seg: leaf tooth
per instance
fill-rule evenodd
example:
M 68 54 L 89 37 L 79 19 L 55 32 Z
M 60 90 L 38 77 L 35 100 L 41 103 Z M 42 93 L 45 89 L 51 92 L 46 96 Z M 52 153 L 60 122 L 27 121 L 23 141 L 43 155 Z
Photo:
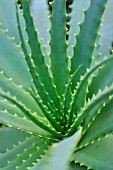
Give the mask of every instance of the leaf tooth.
M 2 23 L 0 21 L 0 27 L 2 27 Z
M 8 29 L 4 29 L 4 31 L 8 36 Z
M 90 100 L 92 99 L 88 98 L 88 102 L 90 102 Z
M 53 2 L 54 1 L 50 2 L 49 0 L 49 4 L 52 8 Z
M 88 169 L 86 170 L 90 169 L 92 168 L 90 168 L 84 164 L 84 163 L 77 160 L 73 160 L 73 156 L 70 160 L 72 162 L 76 164 L 79 164 L 81 168 L 84 166 Z

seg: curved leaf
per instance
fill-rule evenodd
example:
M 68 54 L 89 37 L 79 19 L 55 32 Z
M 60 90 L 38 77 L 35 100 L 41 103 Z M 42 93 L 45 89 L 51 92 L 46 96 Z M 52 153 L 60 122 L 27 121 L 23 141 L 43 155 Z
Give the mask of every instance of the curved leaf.
M 89 127 L 87 131 L 84 135 L 80 143 L 79 147 L 84 147 L 82 146 L 87 145 L 92 142 L 96 140 L 101 138 L 102 137 L 108 135 L 106 134 L 111 134 L 113 131 L 113 122 L 112 124 L 113 120 L 113 99 L 112 99 L 106 103 L 105 107 L 103 107 L 103 108 L 97 116 L 93 121 L 93 122 Z
M 20 131 L 16 129 L 5 127 L 1 127 L 0 130 L 0 155 L 6 152 L 6 150 L 10 150 L 13 146 L 13 145 L 17 145 L 19 142 L 23 142 L 27 137 L 30 137 L 30 135 Z
M 41 46 L 40 42 L 37 37 L 37 30 L 35 28 L 33 21 L 33 19 L 30 12 L 29 2 L 26 0 L 22 0 L 23 13 L 24 19 L 25 17 L 26 27 L 26 31 L 28 34 L 28 42 L 30 46 L 31 52 L 31 58 L 32 58 L 34 63 L 35 69 L 38 75 L 41 82 L 44 86 L 45 91 L 47 92 L 51 100 L 53 100 L 56 107 L 57 108 L 61 109 L 61 106 L 60 101 L 56 92 L 54 85 L 53 85 L 51 77 L 48 71 L 47 65 L 46 64 L 44 60 L 44 56 L 41 50 Z
M 28 73 L 28 68 L 24 58 L 23 54 L 21 50 L 21 48 L 19 48 L 13 40 L 9 37 L 7 33 L 5 33 L 1 28 L 0 30 L 0 63 L 3 63 L 0 66 L 0 68 L 1 72 L 3 70 L 6 77 L 11 78 L 12 78 L 14 82 L 15 82 L 19 85 L 21 85 L 25 88 L 27 89 L 30 88 L 31 82 L 31 77 L 29 71 Z
M 99 141 L 95 142 L 92 144 L 88 145 L 88 146 L 81 149 L 74 153 L 73 157 L 72 158 L 73 161 L 79 162 L 89 167 L 89 169 L 102 170 L 112 170 L 113 168 L 113 135 L 109 135 L 109 136 L 104 138 Z
M 111 86 L 107 87 L 102 91 L 101 91 L 98 93 L 97 93 L 96 97 L 95 95 L 91 98 L 92 99 L 88 101 L 81 110 L 78 115 L 74 122 L 71 126 L 67 134 L 67 136 L 69 136 L 74 133 L 79 126 L 81 126 L 82 123 L 83 128 L 83 132 L 87 132 L 86 131 L 88 127 L 89 122 L 90 123 L 91 119 L 93 119 L 98 113 L 101 109 L 105 103 L 109 98 L 109 96 L 113 94 L 113 83 Z M 89 121 L 88 120 L 86 124 L 83 122 L 87 116 L 89 116 L 90 114 L 90 118 Z
M 80 30 L 79 25 L 82 21 L 83 23 L 84 17 L 84 9 L 88 8 L 90 1 L 91 0 L 86 0 L 84 4 L 84 1 L 82 0 L 73 0 L 72 7 L 71 5 L 71 10 L 72 12 L 70 14 L 69 29 L 68 36 L 69 34 L 68 45 L 68 55 L 72 57 L 73 55 L 73 47 L 76 43 L 76 39 L 75 35 L 79 33 L 79 28 Z
M 39 138 L 37 138 L 33 136 L 28 136 L 23 142 L 22 140 L 20 141 L 14 146 L 5 152 L 0 155 L 0 168 L 4 168 L 2 169 L 7 170 L 15 169 L 15 167 L 20 167 L 20 166 L 28 168 L 28 166 L 33 166 L 33 163 L 38 161 L 37 160 L 38 158 L 39 160 L 44 153 L 45 155 L 45 150 L 47 150 L 50 144 L 50 142 L 44 140 Z M 34 155 L 35 153 L 38 156 L 34 157 Z M 6 141 L 8 139 L 7 135 L 6 137 Z M 17 133 L 16 135 L 18 135 L 18 130 Z M 13 134 L 14 133 L 10 134 L 13 135 Z M 2 138 L 1 140 L 3 140 Z M 26 164 L 27 162 L 27 166 Z M 34 154 L 33 153 L 34 151 Z
M 13 79 L 10 79 L 6 78 L 2 72 L 0 72 L 0 87 L 2 87 L 5 92 L 9 92 L 19 100 L 29 109 L 33 112 L 36 112 L 38 115 L 43 116 L 43 115 L 39 108 L 37 104 L 30 94 L 24 90 L 21 86 L 16 85 L 12 80 Z
M 41 170 L 45 169 L 48 170 L 67 170 L 69 167 L 70 157 L 73 151 L 73 149 L 75 149 L 81 137 L 82 129 L 80 128 L 74 135 L 68 138 L 61 141 L 57 144 L 53 145 L 52 149 L 51 147 L 50 149 L 47 153 L 47 155 L 45 155 L 45 157 L 44 162 L 42 158 L 41 164 L 39 161 L 39 164 L 35 164 L 35 166 L 30 170 L 38 170 L 36 169 Z M 59 155 L 60 153 L 60 157 Z
M 108 55 L 110 54 L 111 46 L 112 48 L 113 34 L 113 21 L 112 23 L 113 17 L 113 9 L 112 11 L 113 2 L 112 0 L 108 0 L 108 2 L 106 10 L 104 14 L 103 19 L 102 27 L 100 28 L 100 32 L 102 35 L 100 38 L 99 43 L 100 41 L 101 45 L 99 49 L 98 48 L 98 53 L 101 53 L 101 55 Z
M 70 74 L 74 74 L 73 73 L 77 68 L 79 65 L 83 64 L 84 66 L 81 71 L 81 75 L 85 73 L 87 67 L 88 68 L 89 68 L 91 64 L 93 51 L 94 49 L 96 39 L 98 34 L 98 30 L 100 25 L 102 16 L 105 9 L 105 5 L 106 5 L 108 0 L 99 0 L 101 1 L 95 0 L 91 0 L 91 3 L 89 9 L 84 12 L 85 14 L 85 18 L 83 22 L 80 27 L 80 31 L 76 38 L 77 40 L 77 42 L 74 48 L 74 55 L 71 61 L 71 70 Z M 75 79 L 77 80 L 73 80 L 73 83 L 77 83 L 79 79 L 79 77 Z M 72 89 L 74 88 L 72 85 Z
M 88 89 L 89 93 L 87 94 L 87 98 L 91 98 L 93 94 L 96 94 L 100 88 L 102 91 L 105 87 L 110 85 L 113 81 L 113 60 L 109 61 L 108 61 L 103 68 L 101 68 L 97 74 L 98 75 L 95 75 L 90 84 Z
M 50 21 L 48 16 L 49 14 L 48 5 L 46 0 L 32 0 L 30 5 L 31 9 L 31 11 L 33 14 L 34 22 L 35 26 L 38 30 L 39 34 L 39 38 L 42 39 L 42 44 L 47 46 L 47 44 L 50 39 L 50 37 L 48 31 L 47 31 L 50 27 Z M 40 17 L 41 16 L 43 17 Z

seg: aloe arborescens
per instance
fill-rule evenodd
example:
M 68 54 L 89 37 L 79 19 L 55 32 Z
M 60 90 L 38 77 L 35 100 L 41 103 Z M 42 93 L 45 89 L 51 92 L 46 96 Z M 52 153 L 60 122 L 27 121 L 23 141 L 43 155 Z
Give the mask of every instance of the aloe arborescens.
M 40 34 L 41 28 L 39 28 L 39 35 L 36 27 L 40 26 L 36 17 L 34 22 L 35 14 L 31 14 L 29 0 L 22 0 L 22 9 L 20 10 L 15 0 L 0 0 L 0 19 L 1 23 L 0 30 L 0 116 L 0 123 L 4 125 L 0 130 L 0 169 L 9 170 L 23 170 L 27 169 L 36 170 L 59 170 L 76 169 L 83 170 L 87 169 L 102 170 L 113 170 L 113 138 L 112 134 L 113 130 L 113 100 L 112 96 L 113 92 L 113 56 L 110 52 L 112 43 L 113 31 L 111 20 L 113 13 L 110 9 L 113 0 L 88 0 L 84 2 L 81 0 L 74 0 L 71 9 L 69 25 L 69 31 L 66 30 L 66 0 L 53 0 L 50 4 L 52 8 L 51 16 L 45 19 L 45 29 L 47 24 L 51 26 L 47 34 L 43 28 Z M 42 1 L 41 9 L 47 10 L 46 1 Z M 45 41 L 39 41 L 43 36 L 46 37 Z M 38 18 L 43 17 L 43 10 Z M 48 39 L 50 43 L 45 47 Z M 103 17 L 103 24 L 100 28 L 100 26 Z M 68 34 L 68 40 L 66 40 L 66 34 Z M 107 28 L 109 28 L 109 35 L 108 33 Z M 99 31 L 104 34 L 100 35 Z M 6 11 L 2 10 L 6 7 Z M 106 8 L 108 2 L 108 7 Z M 106 10 L 104 15 L 105 8 Z

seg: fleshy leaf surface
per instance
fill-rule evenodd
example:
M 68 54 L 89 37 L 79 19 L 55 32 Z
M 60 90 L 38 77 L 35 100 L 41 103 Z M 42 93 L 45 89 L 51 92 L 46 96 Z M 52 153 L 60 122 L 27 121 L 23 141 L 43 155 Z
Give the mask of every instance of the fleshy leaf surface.
M 42 170 L 44 169 L 49 170 L 54 170 L 52 169 L 57 170 L 57 169 L 62 170 L 66 170 L 70 167 L 69 166 L 70 157 L 72 153 L 74 148 L 76 148 L 77 145 L 81 137 L 82 129 L 80 128 L 74 135 L 66 139 L 65 139 L 54 145 L 53 146 L 49 151 L 47 154 L 48 154 L 46 158 L 43 163 L 43 159 L 42 158 L 42 163 L 37 164 L 30 170 L 37 170 L 35 169 Z M 60 157 L 59 155 L 60 153 Z
M 100 170 L 112 170 L 113 168 L 113 135 L 109 135 L 109 136 L 104 138 L 99 141 L 95 142 L 94 143 L 87 146 L 81 149 L 74 153 L 73 158 L 72 156 L 72 160 L 76 162 L 80 162 L 80 163 L 85 165 L 89 167 L 89 169 Z

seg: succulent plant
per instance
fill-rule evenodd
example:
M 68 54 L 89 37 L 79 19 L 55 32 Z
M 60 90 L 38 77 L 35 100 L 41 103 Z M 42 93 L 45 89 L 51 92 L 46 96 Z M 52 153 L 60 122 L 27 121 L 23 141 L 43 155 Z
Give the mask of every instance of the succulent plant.
M 33 10 L 35 6 L 30 9 L 29 0 L 22 0 L 22 9 L 20 9 L 15 0 L 0 0 L 0 7 L 0 72 L 0 123 L 4 125 L 0 129 L 0 169 L 9 170 L 23 170 L 27 169 L 36 170 L 84 170 L 88 169 L 99 170 L 113 170 L 113 78 L 113 58 L 112 51 L 113 29 L 113 21 L 112 23 L 113 12 L 112 8 L 113 0 L 86 0 L 85 2 L 81 0 L 74 0 L 71 8 L 70 19 L 69 23 L 66 23 L 66 0 L 54 0 L 51 2 L 52 10 L 51 14 L 48 19 L 46 15 L 49 14 L 47 5 L 47 1 L 42 0 L 37 2 L 44 4 L 39 6 L 39 11 L 38 16 L 40 23 L 35 19 L 37 14 Z M 66 29 L 66 24 L 69 24 L 69 30 Z M 46 33 L 45 27 L 47 30 L 50 26 L 50 30 Z M 68 40 L 66 40 L 66 34 L 68 34 Z

